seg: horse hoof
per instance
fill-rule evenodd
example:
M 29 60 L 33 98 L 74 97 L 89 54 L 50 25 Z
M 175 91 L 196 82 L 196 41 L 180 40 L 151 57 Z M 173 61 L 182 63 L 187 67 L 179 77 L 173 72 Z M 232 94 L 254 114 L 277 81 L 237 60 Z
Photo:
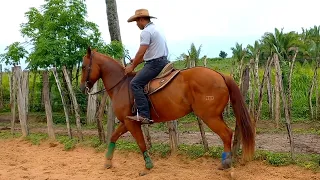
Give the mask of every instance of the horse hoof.
M 219 164 L 218 170 L 230 170 L 232 166 L 231 167 L 232 161 L 231 159 L 227 159 L 221 162 L 223 163 L 220 165 Z
M 147 167 L 145 168 L 149 170 L 152 169 L 154 166 L 152 162 L 147 162 L 145 166 Z
M 112 167 L 112 163 L 111 160 L 106 160 L 104 167 L 107 169 L 110 169 Z

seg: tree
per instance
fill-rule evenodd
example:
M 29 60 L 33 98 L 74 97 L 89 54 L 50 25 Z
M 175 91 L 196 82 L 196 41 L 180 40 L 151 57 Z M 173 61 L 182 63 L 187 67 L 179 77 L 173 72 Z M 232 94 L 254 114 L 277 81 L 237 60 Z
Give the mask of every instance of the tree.
M 223 59 L 227 57 L 228 54 L 226 52 L 222 51 L 220 51 L 219 56 L 219 57 L 223 58 Z
M 25 49 L 21 44 L 20 42 L 15 42 L 5 48 L 6 53 L 1 54 L 0 57 L 0 62 L 1 62 L 5 61 L 3 62 L 7 65 L 11 65 L 16 66 L 20 64 L 20 60 L 26 57 L 28 53 Z
M 21 24 L 21 32 L 23 36 L 28 38 L 28 41 L 33 47 L 32 51 L 27 60 L 29 68 L 46 68 L 51 66 L 60 67 L 65 65 L 72 70 L 74 66 L 81 63 L 82 57 L 85 53 L 88 45 L 96 46 L 97 48 L 102 46 L 101 34 L 98 29 L 97 25 L 84 19 L 87 15 L 86 6 L 82 0 L 45 0 L 45 4 L 38 9 L 32 7 L 25 15 L 27 18 L 27 22 Z
M 199 59 L 200 61 L 200 55 L 202 46 L 201 44 L 197 50 L 196 45 L 195 47 L 194 43 L 192 43 L 189 50 L 188 49 L 188 54 L 189 58 L 186 59 L 186 67 L 190 67 L 197 66 Z

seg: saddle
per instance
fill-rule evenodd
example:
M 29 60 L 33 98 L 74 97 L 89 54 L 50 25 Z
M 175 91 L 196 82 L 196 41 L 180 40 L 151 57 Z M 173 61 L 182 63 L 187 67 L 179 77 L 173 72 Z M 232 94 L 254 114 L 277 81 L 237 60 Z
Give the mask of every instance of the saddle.
M 181 70 L 176 69 L 173 67 L 173 63 L 168 63 L 157 76 L 150 81 L 149 82 L 144 88 L 144 93 L 148 95 L 150 95 L 158 91 L 167 85 L 180 71 Z
M 152 108 L 153 106 L 148 96 L 157 92 L 166 86 L 180 71 L 179 69 L 175 69 L 173 66 L 173 63 L 168 63 L 157 76 L 150 81 L 149 82 L 148 84 L 144 86 L 144 94 L 147 96 L 148 102 L 151 106 Z M 133 101 L 132 108 L 131 110 L 133 114 L 136 114 L 137 112 L 136 104 L 134 100 Z

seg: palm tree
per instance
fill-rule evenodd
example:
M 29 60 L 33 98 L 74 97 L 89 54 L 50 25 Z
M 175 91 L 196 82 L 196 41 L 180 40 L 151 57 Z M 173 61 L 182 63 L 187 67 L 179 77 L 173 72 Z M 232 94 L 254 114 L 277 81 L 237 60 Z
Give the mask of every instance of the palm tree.
M 242 47 L 242 44 L 240 44 L 237 42 L 235 46 L 231 48 L 233 54 L 233 58 L 235 58 L 238 63 L 240 63 L 238 70 L 238 73 L 235 73 L 240 76 L 237 77 L 235 77 L 241 79 L 242 73 L 243 63 L 246 53 L 246 49 Z M 231 71 L 233 72 L 233 68 Z M 234 68 L 234 63 L 233 66 Z M 241 84 L 240 82 L 239 84 Z
M 254 115 L 255 109 L 254 99 L 255 99 L 256 90 L 258 90 L 259 84 L 258 68 L 260 52 L 261 52 L 261 44 L 257 41 L 255 41 L 254 45 L 248 45 L 247 48 L 247 56 L 250 60 L 250 63 L 252 67 L 253 77 L 253 84 L 251 92 L 251 114 Z
M 201 60 L 200 55 L 202 46 L 201 44 L 197 50 L 196 46 L 193 44 L 195 43 L 192 43 L 189 50 L 188 51 L 188 58 L 186 58 L 186 67 L 193 67 L 198 65 L 200 58 Z

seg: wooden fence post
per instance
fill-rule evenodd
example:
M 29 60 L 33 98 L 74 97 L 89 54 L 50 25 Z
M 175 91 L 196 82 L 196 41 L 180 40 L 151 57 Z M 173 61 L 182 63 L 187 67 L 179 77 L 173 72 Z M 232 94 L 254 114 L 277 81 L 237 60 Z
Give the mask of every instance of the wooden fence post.
M 58 76 L 58 74 L 55 67 L 53 68 L 52 69 L 53 74 L 55 78 L 55 79 L 60 95 L 63 106 L 66 119 L 66 123 L 67 127 L 68 135 L 71 140 L 72 137 L 72 133 L 70 125 L 69 116 L 67 108 L 67 105 L 64 98 L 65 98 L 63 92 L 62 93 L 62 89 Z
M 65 66 L 62 67 L 62 68 L 65 79 L 67 83 L 68 88 L 73 102 L 76 118 L 76 121 L 78 136 L 81 141 L 83 141 L 83 135 L 81 129 L 80 112 L 80 110 L 77 102 L 76 97 L 72 88 L 72 86 L 67 70 Z
M 175 121 L 171 121 L 167 122 L 167 124 L 169 131 L 169 140 L 171 151 L 171 153 L 176 153 L 178 149 L 178 143 L 179 145 L 178 138 L 179 140 L 178 133 L 178 127 L 177 122 L 178 124 L 177 120 L 173 120 Z
M 88 95 L 87 108 L 87 115 L 86 113 L 87 124 L 93 124 L 95 121 L 95 115 L 97 111 L 97 96 L 95 95 Z M 97 87 L 98 81 L 97 81 L 92 88 L 92 92 L 96 92 L 97 91 Z
M 110 98 L 108 98 L 109 102 L 108 100 L 108 112 L 107 127 L 107 134 L 106 141 L 108 145 L 110 142 L 111 137 L 114 130 L 115 120 L 115 115 L 113 111 L 112 104 L 112 102 Z
M 98 133 L 100 142 L 106 143 L 106 139 L 104 130 L 103 125 L 103 119 L 104 111 L 106 107 L 106 102 L 108 95 L 106 91 L 101 99 L 101 102 L 97 113 L 96 114 L 96 118 L 98 130 Z
M 290 145 L 291 151 L 291 158 L 294 159 L 294 144 L 293 137 L 291 129 L 291 123 L 288 106 L 287 99 L 287 97 L 283 89 L 282 74 L 280 65 L 279 61 L 278 56 L 277 54 L 274 54 L 274 63 L 276 71 L 277 78 L 280 92 L 281 93 L 282 101 L 284 108 L 285 114 L 286 126 L 287 128 Z
M 17 66 L 16 69 L 15 77 L 17 82 L 18 87 L 17 90 L 17 98 L 18 106 L 19 118 L 22 132 L 22 136 L 24 137 L 28 136 L 29 133 L 27 125 L 27 112 L 28 112 L 27 108 L 27 104 L 26 100 L 28 100 L 26 96 L 28 96 L 28 89 L 27 91 L 28 85 L 28 72 L 24 73 L 22 71 L 20 66 Z
M 52 109 L 50 100 L 49 89 L 49 79 L 48 72 L 49 71 L 45 70 L 43 72 L 43 93 L 45 108 L 46 115 L 47 119 L 47 123 L 48 133 L 49 139 L 55 139 L 55 135 L 53 126 Z
M 11 122 L 11 130 L 12 136 L 14 133 L 14 129 L 16 117 L 16 81 L 15 77 L 16 67 L 12 67 L 12 72 L 10 76 L 9 75 L 10 89 L 10 104 L 12 117 Z

